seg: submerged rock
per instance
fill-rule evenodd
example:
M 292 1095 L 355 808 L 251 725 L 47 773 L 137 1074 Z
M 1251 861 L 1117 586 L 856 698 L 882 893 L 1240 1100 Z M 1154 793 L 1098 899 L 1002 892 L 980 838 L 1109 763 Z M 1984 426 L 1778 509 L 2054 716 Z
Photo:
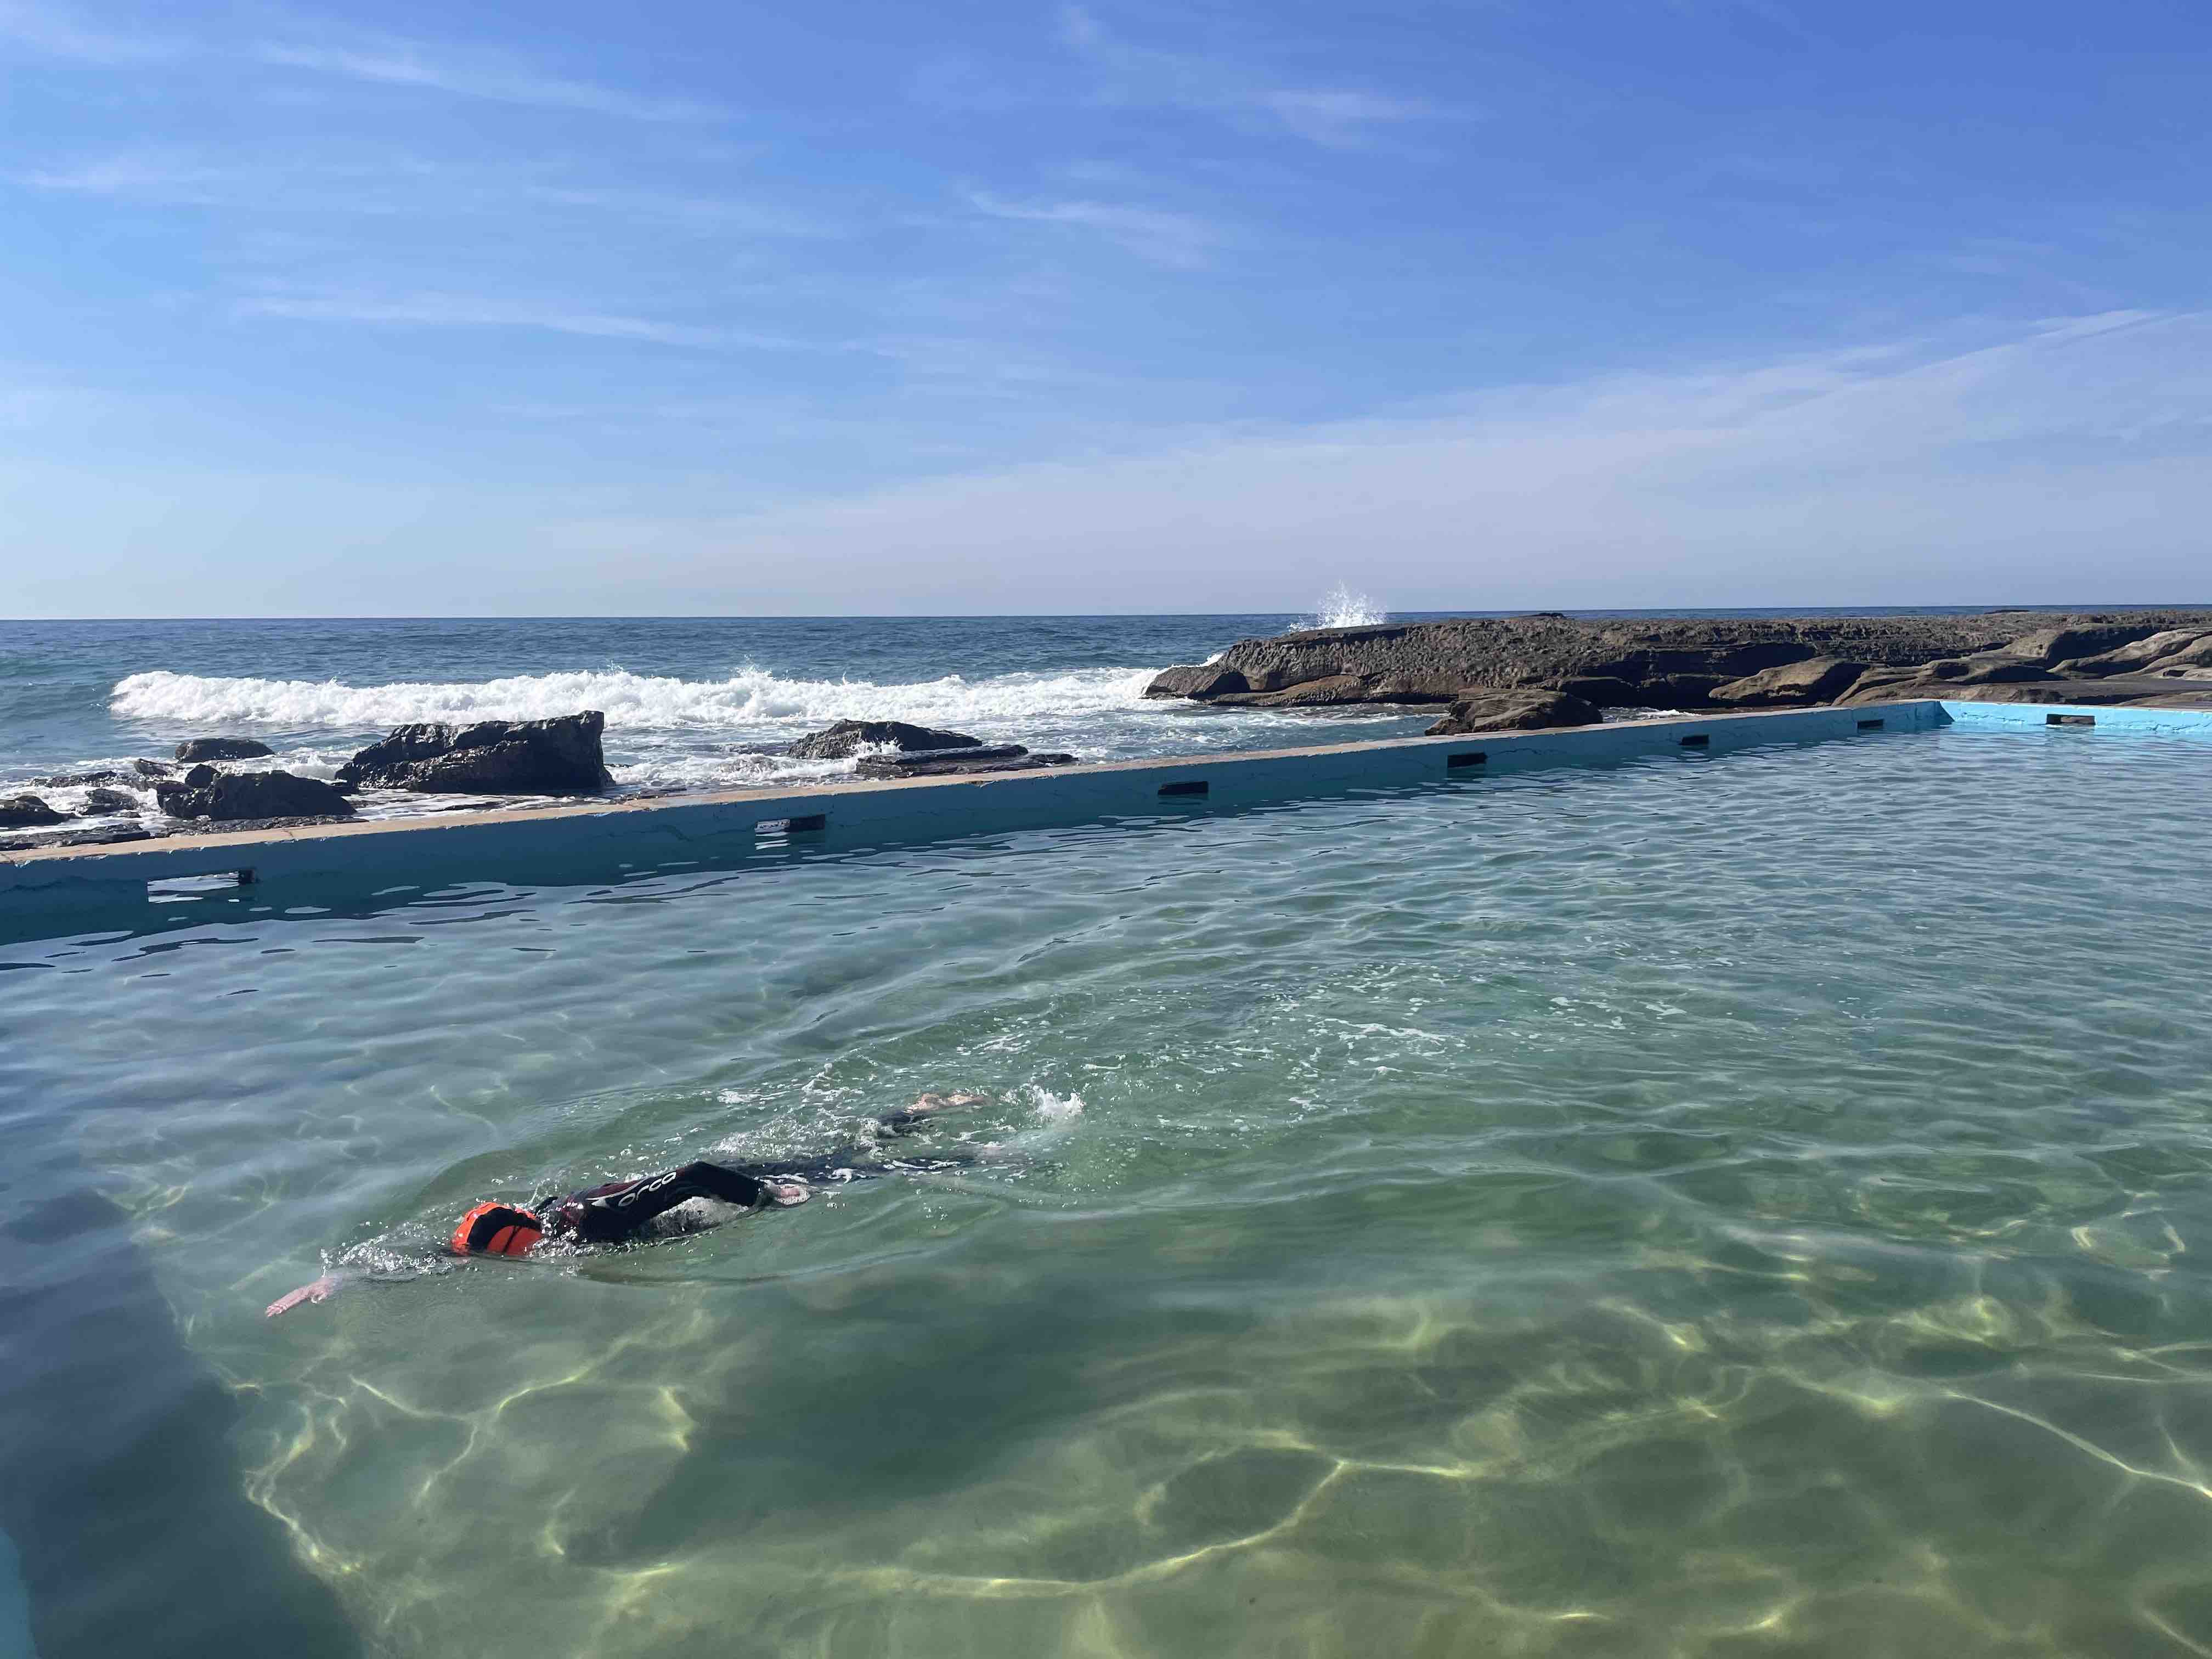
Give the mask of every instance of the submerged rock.
M 67 815 L 56 811 L 42 798 L 33 794 L 23 793 L 0 799 L 0 827 L 15 828 L 35 827 L 62 823 L 67 821 Z
M 255 739 L 226 737 L 213 737 L 188 740 L 177 745 L 174 752 L 175 759 L 179 762 L 219 761 L 263 757 L 271 756 L 275 751 L 268 745 Z
M 168 763 L 155 760 L 141 758 L 131 762 L 131 770 L 141 778 L 150 779 L 167 778 L 173 775 L 174 768 Z
M 982 748 L 982 739 L 959 732 L 925 727 L 894 720 L 840 720 L 824 730 L 798 739 L 786 751 L 794 759 L 836 760 L 853 758 L 864 749 L 888 744 L 900 754 Z
M 92 816 L 136 810 L 138 805 L 138 799 L 126 792 L 106 787 L 96 787 L 88 790 L 79 816 Z
M 106 784 L 120 781 L 125 775 L 112 769 L 99 769 L 76 773 L 53 775 L 33 778 L 32 782 L 40 787 L 76 787 Z
M 532 721 L 484 721 L 458 728 L 441 722 L 404 726 L 355 755 L 336 775 L 340 788 L 376 787 L 424 793 L 558 794 L 599 792 L 612 781 L 605 766 L 602 741 L 605 716 L 597 710 Z
M 1019 744 L 945 754 L 863 757 L 856 763 L 857 776 L 873 779 L 922 777 L 1034 770 L 1076 763 L 1077 757 L 1066 753 L 1032 753 Z
M 141 825 L 132 824 L 93 829 L 81 829 L 45 836 L 21 836 L 0 838 L 0 851 L 29 851 L 44 848 L 107 844 L 153 839 L 152 833 Z
M 346 817 L 354 812 L 351 804 L 331 784 L 278 770 L 215 775 L 204 781 L 193 781 L 204 769 L 196 768 L 185 781 L 167 781 L 155 786 L 157 800 L 165 815 L 185 819 L 204 817 L 227 823 L 243 820 Z
M 1426 729 L 1427 736 L 1576 726 L 1601 723 L 1603 716 L 1597 706 L 1563 692 L 1538 690 L 1474 690 L 1452 703 L 1447 715 Z

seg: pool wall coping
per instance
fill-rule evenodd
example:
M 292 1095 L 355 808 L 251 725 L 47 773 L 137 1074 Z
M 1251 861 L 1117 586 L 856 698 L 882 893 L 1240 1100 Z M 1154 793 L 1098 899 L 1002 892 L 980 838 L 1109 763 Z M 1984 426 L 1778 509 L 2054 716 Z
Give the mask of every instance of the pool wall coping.
M 2212 736 L 2212 711 L 1914 700 L 1852 707 L 1672 716 L 1573 728 L 1398 738 L 1311 747 L 1093 763 L 1026 772 L 750 787 L 678 796 L 470 811 L 0 853 L 0 902 L 46 906 L 142 891 L 148 882 L 232 875 L 257 883 L 327 876 L 500 879 L 507 861 L 638 854 L 649 865 L 694 850 L 694 845 L 796 830 L 925 838 L 1163 814 L 1194 805 L 1249 806 L 1369 788 L 1402 787 L 1557 766 L 1607 763 L 1687 750 L 1704 753 L 1942 727 L 2021 729 L 2063 726 Z

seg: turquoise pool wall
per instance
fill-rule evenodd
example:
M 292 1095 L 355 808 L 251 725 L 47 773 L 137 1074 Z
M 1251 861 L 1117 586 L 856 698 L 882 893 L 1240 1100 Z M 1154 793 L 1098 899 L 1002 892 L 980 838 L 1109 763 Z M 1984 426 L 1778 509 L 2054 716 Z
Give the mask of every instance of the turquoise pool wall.
M 825 785 L 791 793 L 750 790 L 665 799 L 463 814 L 183 838 L 129 846 L 52 849 L 0 855 L 0 913 L 34 914 L 143 899 L 146 883 L 250 871 L 258 884 L 325 878 L 380 882 L 506 878 L 519 872 L 605 866 L 637 871 L 719 850 L 787 823 L 838 835 L 905 841 L 1007 830 L 1052 827 L 1204 805 L 1239 807 L 1564 766 L 1605 764 L 1685 750 L 1712 754 L 1778 743 L 1802 743 L 1959 726 L 1978 729 L 2085 731 L 2212 737 L 2212 711 L 1916 701 L 1869 706 L 1678 717 L 1564 730 L 1393 740 L 1308 749 L 1092 764 L 1034 773 Z
M 1943 723 L 1966 728 L 2021 731 L 2095 729 L 2134 736 L 2157 735 L 2212 738 L 2212 710 L 1995 703 L 1944 699 L 1939 705 Z
M 1249 806 L 1375 788 L 1404 787 L 1542 768 L 1611 763 L 1685 750 L 1712 754 L 1775 743 L 1817 742 L 1882 731 L 1929 731 L 1947 722 L 1937 702 L 1918 701 L 1877 706 L 1642 720 L 1577 729 L 1396 740 L 1310 749 L 1094 764 L 1034 773 L 829 785 L 789 793 L 755 790 L 610 805 L 492 811 L 180 839 L 149 844 L 0 854 L 0 908 L 42 909 L 143 896 L 144 883 L 251 870 L 257 883 L 325 877 L 404 880 L 507 878 L 519 866 L 631 859 L 648 866 L 757 834 L 761 825 L 818 818 L 830 833 L 901 840 L 1063 825 L 1193 806 Z

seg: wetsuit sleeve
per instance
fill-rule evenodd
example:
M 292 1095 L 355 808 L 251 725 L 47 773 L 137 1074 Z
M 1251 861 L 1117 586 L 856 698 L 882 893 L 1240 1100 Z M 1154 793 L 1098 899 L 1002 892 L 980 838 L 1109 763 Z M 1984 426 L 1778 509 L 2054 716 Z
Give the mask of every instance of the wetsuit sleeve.
M 765 1187 L 760 1180 L 740 1170 L 700 1160 L 655 1176 L 581 1193 L 561 1206 L 560 1213 L 584 1238 L 596 1242 L 616 1242 L 635 1237 L 660 1215 L 686 1201 L 703 1197 L 750 1207 L 762 1202 Z

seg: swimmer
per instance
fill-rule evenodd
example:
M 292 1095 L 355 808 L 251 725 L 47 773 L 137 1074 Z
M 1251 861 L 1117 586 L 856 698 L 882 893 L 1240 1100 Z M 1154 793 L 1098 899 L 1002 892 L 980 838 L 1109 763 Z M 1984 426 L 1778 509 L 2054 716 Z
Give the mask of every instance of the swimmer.
M 750 1210 L 795 1206 L 812 1197 L 811 1182 L 839 1183 L 895 1173 L 926 1173 L 965 1166 L 975 1160 L 964 1157 L 871 1160 L 867 1148 L 858 1143 L 813 1159 L 733 1166 L 698 1160 L 658 1174 L 596 1185 L 561 1198 L 539 1199 L 534 1209 L 495 1202 L 479 1203 L 460 1218 L 443 1252 L 452 1255 L 526 1256 L 546 1239 L 588 1244 L 617 1245 L 643 1242 L 656 1232 L 659 1218 L 690 1200 L 706 1198 Z M 981 1095 L 925 1093 L 908 1109 L 873 1120 L 878 1133 L 906 1135 L 942 1112 L 984 1103 Z M 286 1293 L 267 1307 L 264 1317 L 273 1318 L 302 1304 L 323 1302 L 362 1270 L 331 1273 Z

